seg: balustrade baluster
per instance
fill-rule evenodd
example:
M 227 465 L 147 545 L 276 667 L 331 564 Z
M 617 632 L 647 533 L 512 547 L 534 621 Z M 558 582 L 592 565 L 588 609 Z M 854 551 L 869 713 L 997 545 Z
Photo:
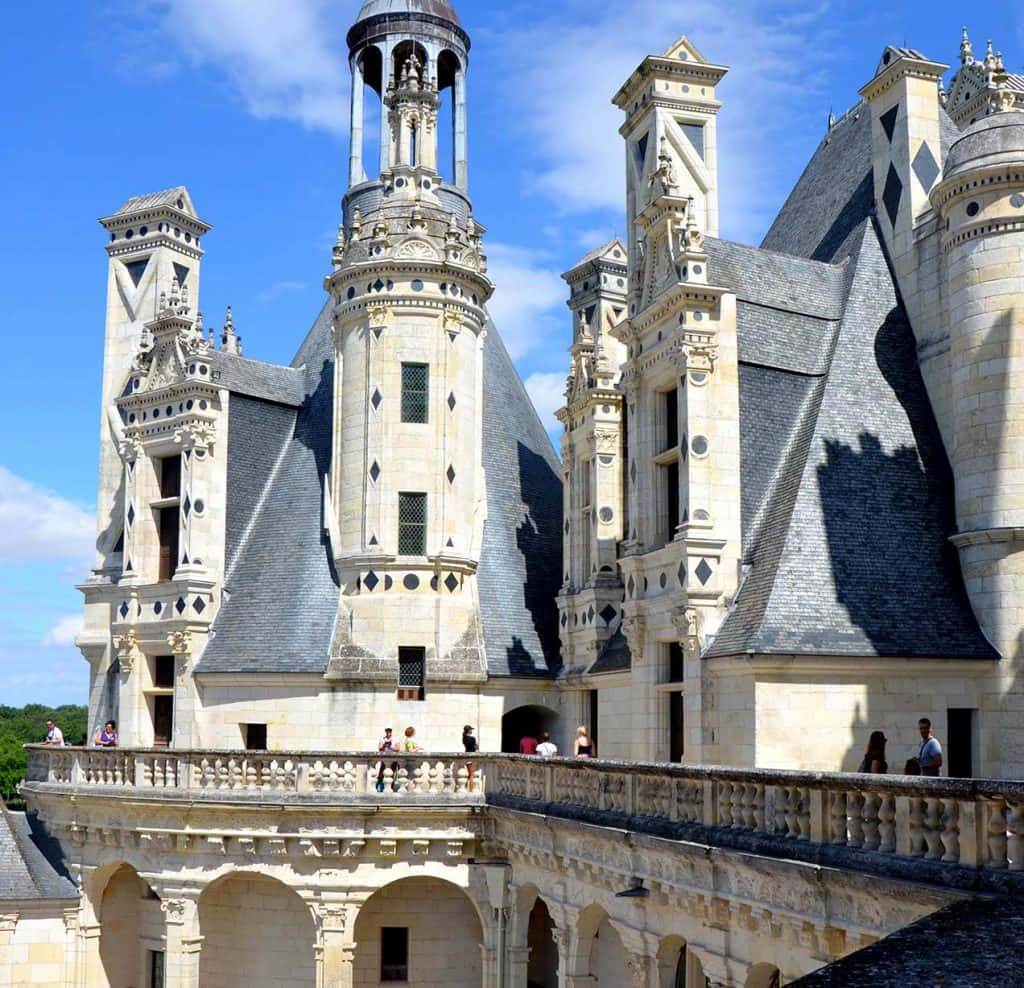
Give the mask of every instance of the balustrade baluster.
M 880 843 L 878 812 L 880 800 L 878 795 L 870 791 L 863 791 L 863 798 L 861 819 L 862 823 L 862 848 L 869 850 L 876 850 Z
M 940 859 L 945 862 L 959 862 L 959 821 L 958 804 L 955 798 L 941 800 L 942 808 L 941 821 L 942 825 L 941 840 L 945 852 Z
M 911 856 L 920 857 L 925 855 L 927 847 L 925 836 L 924 809 L 924 800 L 916 797 L 909 800 L 910 810 L 910 850 Z
M 258 785 L 258 763 L 254 760 L 247 760 L 245 768 L 245 787 L 250 790 L 255 790 Z
M 930 797 L 925 799 L 924 835 L 927 846 L 926 858 L 931 859 L 940 859 L 943 853 L 941 837 L 942 828 L 941 799 Z
M 892 853 L 895 849 L 895 798 L 891 795 L 885 794 L 880 797 L 880 804 L 878 809 L 879 827 L 879 839 L 878 850 L 884 853 Z
M 719 818 L 717 822 L 720 826 L 728 827 L 732 826 L 731 786 L 728 782 L 723 782 L 718 784 L 718 802 Z
M 1007 851 L 1009 871 L 1024 870 L 1024 803 L 1008 802 L 1009 811 L 1007 818 L 1008 840 Z
M 847 795 L 844 791 L 829 792 L 830 843 L 844 846 L 847 842 Z
M 846 803 L 846 811 L 848 827 L 848 836 L 847 845 L 853 847 L 862 847 L 864 842 L 863 817 L 863 794 L 856 790 L 847 792 Z
M 986 866 L 995 869 L 1007 869 L 1007 803 L 1002 799 L 998 798 L 985 803 L 987 815 L 986 825 L 987 841 L 987 849 Z

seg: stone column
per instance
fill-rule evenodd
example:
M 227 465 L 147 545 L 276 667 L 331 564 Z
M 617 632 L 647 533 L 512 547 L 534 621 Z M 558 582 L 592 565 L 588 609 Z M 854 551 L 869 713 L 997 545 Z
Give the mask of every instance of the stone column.
M 383 42 L 382 47 L 381 111 L 380 119 L 379 164 L 381 172 L 387 171 L 390 167 L 391 133 L 389 117 L 389 109 L 386 102 L 386 97 L 392 70 L 391 66 L 393 50 L 390 42 Z
M 349 186 L 354 186 L 364 180 L 363 160 L 364 89 L 364 80 L 362 64 L 358 56 L 351 61 L 352 81 L 350 112 L 350 141 Z
M 94 921 L 86 922 L 79 921 L 77 934 L 76 985 L 82 988 L 100 988 L 107 984 L 102 968 L 100 953 L 100 940 L 102 929 L 99 923 Z
M 198 918 L 198 892 L 183 893 L 179 891 L 171 898 L 163 898 L 160 905 L 165 914 L 165 988 L 199 988 L 200 951 L 203 938 L 200 934 Z
M 456 70 L 453 90 L 454 94 L 453 117 L 453 136 L 454 182 L 461 189 L 468 189 L 467 116 L 467 107 L 465 65 Z
M 312 906 L 316 923 L 317 935 L 317 988 L 352 988 L 354 976 L 354 958 L 356 947 L 354 929 L 359 910 L 371 893 L 366 893 L 359 896 L 325 902 Z
M 507 959 L 507 975 L 506 988 L 526 988 L 527 984 L 528 969 L 530 950 L 528 946 L 508 947 L 506 951 Z

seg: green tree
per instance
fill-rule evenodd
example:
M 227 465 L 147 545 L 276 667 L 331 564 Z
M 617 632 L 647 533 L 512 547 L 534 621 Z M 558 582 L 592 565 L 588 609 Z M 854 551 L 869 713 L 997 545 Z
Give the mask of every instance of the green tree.
M 10 804 L 20 804 L 16 786 L 24 778 L 27 760 L 24 744 L 41 742 L 46 734 L 45 721 L 50 718 L 62 731 L 67 743 L 76 745 L 87 732 L 88 712 L 85 706 L 67 704 L 55 708 L 39 704 L 30 704 L 20 708 L 0 705 L 0 797 Z

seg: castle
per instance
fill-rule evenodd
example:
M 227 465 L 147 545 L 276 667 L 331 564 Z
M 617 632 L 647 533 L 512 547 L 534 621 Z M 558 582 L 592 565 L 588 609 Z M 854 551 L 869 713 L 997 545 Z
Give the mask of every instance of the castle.
M 945 743 L 948 775 L 1018 778 L 1024 766 L 1023 689 L 1016 664 L 1024 660 L 1024 412 L 1013 397 L 1024 383 L 1024 84 L 992 50 L 977 60 L 965 30 L 956 73 L 910 49 L 887 46 L 861 100 L 829 129 L 759 248 L 719 239 L 716 117 L 725 67 L 710 63 L 686 37 L 643 61 L 614 97 L 625 147 L 627 234 L 593 250 L 566 274 L 573 327 L 559 461 L 486 311 L 491 291 L 483 235 L 468 193 L 466 94 L 469 40 L 448 0 L 366 0 L 348 37 L 353 77 L 349 182 L 322 309 L 288 367 L 245 357 L 229 312 L 218 343 L 199 315 L 201 246 L 210 230 L 183 187 L 130 199 L 101 222 L 109 235 L 96 564 L 84 586 L 91 725 L 118 720 L 121 749 L 32 752 L 24 790 L 36 828 L 4 811 L 1 835 L 14 891 L 0 899 L 0 982 L 115 987 L 255 984 L 508 986 L 774 984 L 814 969 L 948 903 L 946 891 L 903 893 L 866 919 L 872 889 L 835 875 L 798 907 L 764 886 L 760 928 L 737 888 L 697 898 L 669 848 L 620 861 L 598 814 L 669 815 L 652 782 L 569 765 L 540 772 L 514 757 L 520 735 L 548 731 L 566 754 L 577 724 L 587 724 L 602 759 L 753 770 L 855 771 L 869 730 L 884 728 L 893 751 L 913 750 L 918 715 L 929 715 Z M 984 842 L 938 797 L 858 792 L 826 799 L 847 843 L 881 853 L 952 855 L 962 863 Z M 670 820 L 828 837 L 811 781 L 758 785 L 753 774 L 694 790 L 679 772 Z M 429 752 L 455 751 L 464 722 L 476 726 L 481 755 L 374 759 L 382 727 L 413 725 Z M 1015 867 L 1018 804 L 1003 794 L 985 852 Z M 548 826 L 501 817 L 566 796 L 584 820 Z M 379 161 L 363 160 L 367 89 L 381 98 Z M 661 883 L 640 924 L 617 896 L 644 898 L 644 874 Z M 452 106 L 452 162 L 438 161 L 439 109 Z M 42 827 L 58 842 L 63 878 L 45 860 Z M 600 868 L 587 856 L 589 840 L 610 849 Z

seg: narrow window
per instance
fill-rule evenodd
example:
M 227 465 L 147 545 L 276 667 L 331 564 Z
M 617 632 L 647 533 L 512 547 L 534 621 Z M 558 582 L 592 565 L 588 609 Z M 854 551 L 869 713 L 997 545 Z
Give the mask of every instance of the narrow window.
M 402 372 L 401 419 L 403 423 L 428 423 L 429 369 L 427 364 L 415 363 L 402 363 Z
M 179 505 L 159 509 L 158 517 L 159 537 L 159 568 L 158 577 L 159 581 L 172 580 L 177 567 L 179 550 L 179 530 L 180 526 Z
M 599 709 L 598 690 L 594 689 L 589 691 L 589 731 L 592 742 L 595 746 L 598 741 L 598 713 Z
M 423 700 L 425 691 L 425 649 L 421 647 L 409 647 L 401 646 L 398 653 L 399 671 L 399 677 L 397 699 L 402 700 Z
M 148 988 L 164 988 L 165 982 L 165 955 L 164 951 L 149 950 Z
M 381 927 L 381 962 L 380 981 L 397 982 L 409 980 L 408 950 L 408 928 L 402 927 Z
M 172 498 L 180 496 L 181 476 L 181 459 L 180 455 L 169 456 L 159 459 L 160 485 L 160 492 L 161 498 Z
M 668 682 L 675 683 L 681 683 L 683 680 L 683 663 L 684 655 L 683 650 L 679 642 L 671 642 L 668 646 Z
M 399 555 L 426 555 L 426 547 L 427 494 L 423 493 L 399 493 L 399 527 L 398 550 Z
M 662 447 L 663 451 L 675 448 L 678 444 L 678 389 L 674 388 L 671 390 L 663 393 L 664 442 Z
M 679 523 L 679 465 L 677 460 L 666 465 L 663 469 L 663 475 L 665 487 L 665 503 L 666 507 L 665 526 L 665 537 L 667 543 L 675 538 L 676 529 Z
M 680 691 L 674 691 L 669 694 L 670 761 L 679 762 L 683 760 L 685 746 L 684 735 L 684 693 Z
M 967 708 L 947 708 L 946 757 L 945 774 L 951 777 L 969 778 L 973 776 L 974 725 L 975 711 Z
M 243 725 L 243 729 L 245 740 L 245 746 L 247 750 L 260 750 L 262 751 L 267 749 L 267 726 L 264 722 L 260 724 L 247 724 Z
M 159 694 L 152 697 L 153 707 L 154 747 L 168 747 L 171 743 L 173 728 L 173 694 Z
M 174 677 L 175 659 L 173 655 L 165 655 L 154 657 L 154 687 L 162 689 L 173 689 L 174 685 Z

